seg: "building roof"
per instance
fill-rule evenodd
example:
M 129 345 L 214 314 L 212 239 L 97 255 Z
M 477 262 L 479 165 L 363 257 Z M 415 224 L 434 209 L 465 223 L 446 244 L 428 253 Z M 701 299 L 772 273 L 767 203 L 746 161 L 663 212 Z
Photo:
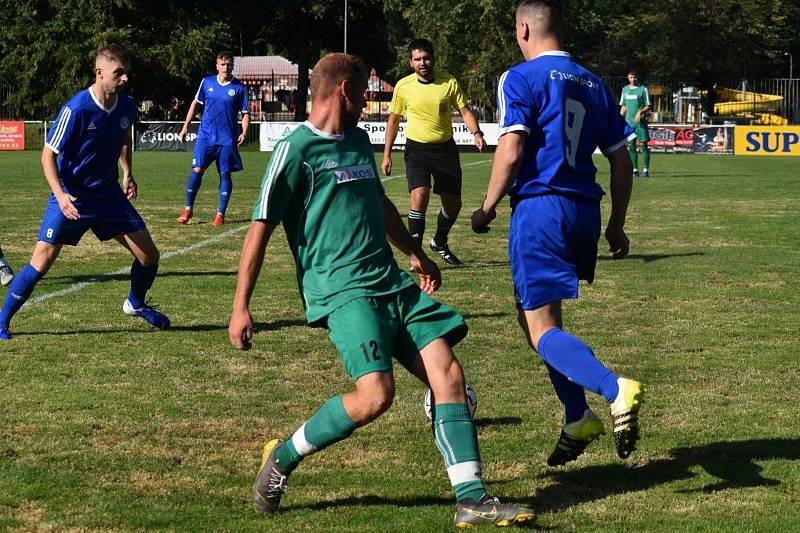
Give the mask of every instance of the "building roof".
M 233 75 L 247 85 L 258 85 L 262 82 L 272 82 L 284 86 L 296 86 L 298 73 L 298 65 L 281 56 L 271 55 L 267 56 L 238 56 L 234 58 L 234 64 Z M 385 81 L 380 78 L 380 92 L 393 92 L 393 87 Z
M 270 56 L 238 56 L 234 58 L 234 63 L 233 76 L 243 81 L 258 81 L 267 79 L 273 76 L 298 76 L 298 66 L 281 56 L 272 55 Z

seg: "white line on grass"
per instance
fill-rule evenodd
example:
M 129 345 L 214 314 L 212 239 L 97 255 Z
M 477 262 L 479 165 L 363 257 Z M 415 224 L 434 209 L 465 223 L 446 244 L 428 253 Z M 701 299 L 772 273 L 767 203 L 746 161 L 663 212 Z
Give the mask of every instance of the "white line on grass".
M 86 281 L 77 283 L 58 291 L 43 294 L 31 299 L 26 302 L 26 306 L 32 305 L 79 291 L 86 287 L 100 282 L 111 277 L 130 273 L 130 267 L 126 267 L 116 271 L 96 276 Z M 168 259 L 176 256 L 183 255 L 225 239 L 248 228 L 248 225 L 243 225 L 228 230 L 214 237 L 200 241 L 184 248 L 161 254 L 161 259 Z
M 130 273 L 130 267 L 126 267 L 115 271 L 103 274 L 93 277 L 86 281 L 76 283 L 64 289 L 57 291 L 40 295 L 30 299 L 26 302 L 25 307 L 44 302 L 51 299 L 56 298 L 74 293 L 111 277 Z M 165 253 L 160 256 L 162 260 L 181 255 L 183 255 L 223 240 L 230 236 L 247 229 L 249 225 L 243 225 L 228 230 L 214 237 L 200 241 L 187 247 Z M 465 164 L 464 167 L 485 163 L 491 161 L 491 159 L 487 159 Z M 382 182 L 405 177 L 405 175 L 382 178 Z

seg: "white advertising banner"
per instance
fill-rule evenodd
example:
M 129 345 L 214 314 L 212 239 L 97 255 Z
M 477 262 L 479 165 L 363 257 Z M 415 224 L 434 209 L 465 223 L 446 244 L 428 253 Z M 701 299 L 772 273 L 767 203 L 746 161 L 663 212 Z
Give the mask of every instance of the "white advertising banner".
M 262 122 L 260 128 L 260 151 L 272 151 L 276 143 L 282 138 L 287 135 L 301 124 L 297 122 Z M 386 122 L 360 122 L 358 126 L 365 130 L 369 136 L 371 144 L 381 146 L 385 145 Z M 456 145 L 474 145 L 474 137 L 464 123 L 453 124 L 453 137 Z M 484 133 L 484 138 L 487 144 L 493 146 L 497 146 L 499 127 L 495 122 L 490 124 L 482 124 L 481 128 Z M 394 146 L 399 148 L 405 145 L 405 122 L 400 122 L 398 133 Z

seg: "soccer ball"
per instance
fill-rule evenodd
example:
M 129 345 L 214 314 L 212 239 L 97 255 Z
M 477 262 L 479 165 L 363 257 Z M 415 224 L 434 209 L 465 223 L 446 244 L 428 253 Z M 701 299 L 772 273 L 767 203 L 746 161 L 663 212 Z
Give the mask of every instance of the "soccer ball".
M 475 414 L 478 404 L 476 391 L 471 385 L 467 383 L 465 388 L 470 417 L 474 419 Z M 432 391 L 428 389 L 424 398 L 424 411 L 429 421 L 433 422 L 432 409 Z

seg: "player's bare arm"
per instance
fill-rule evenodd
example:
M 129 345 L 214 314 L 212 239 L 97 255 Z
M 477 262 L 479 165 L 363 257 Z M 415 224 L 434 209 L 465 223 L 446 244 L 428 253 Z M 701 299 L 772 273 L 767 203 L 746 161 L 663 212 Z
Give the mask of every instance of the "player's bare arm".
M 129 128 L 122 146 L 119 161 L 123 171 L 122 188 L 129 200 L 137 199 L 138 194 L 138 186 L 132 174 L 132 149 L 133 145 L 132 130 L 133 129 Z
M 194 118 L 196 113 L 196 107 L 199 102 L 194 98 L 191 103 L 183 126 L 179 134 L 179 140 L 184 141 L 188 133 L 188 129 L 191 122 Z
M 474 137 L 474 143 L 476 147 L 480 152 L 484 151 L 486 145 L 484 137 L 476 117 L 469 107 L 468 105 L 458 110 L 463 119 L 465 124 Z
M 245 112 L 242 117 L 242 131 L 238 138 L 237 142 L 237 146 L 242 146 L 246 140 L 250 124 L 250 117 L 249 113 Z
M 76 220 L 81 217 L 73 202 L 77 199 L 63 190 L 58 174 L 57 163 L 58 155 L 47 146 L 45 146 L 42 151 L 41 162 L 46 180 L 58 203 L 61 211 L 67 219 Z
M 253 323 L 249 308 L 249 303 L 262 266 L 266 247 L 276 226 L 263 221 L 252 221 L 246 234 L 240 259 L 231 317 L 228 330 L 230 343 L 237 349 L 246 350 L 250 348 L 253 331 Z
M 505 195 L 513 182 L 522 159 L 526 138 L 526 134 L 522 131 L 513 131 L 500 136 L 493 160 L 492 168 L 486 194 L 482 206 L 474 211 L 471 218 L 471 225 L 474 232 L 479 233 L 484 233 L 489 230 L 488 224 L 496 217 L 496 207 Z
M 623 230 L 632 189 L 632 163 L 625 147 L 621 147 L 606 156 L 609 161 L 611 173 L 610 187 L 611 207 L 611 212 L 605 234 L 613 259 L 622 259 L 629 253 L 629 239 Z
M 436 264 L 427 257 L 421 248 L 409 233 L 392 201 L 385 196 L 381 198 L 383 207 L 388 239 L 390 243 L 403 253 L 409 257 L 410 265 L 420 275 L 420 288 L 429 295 L 441 287 L 441 274 Z
M 381 166 L 383 173 L 387 176 L 391 175 L 392 163 L 391 151 L 398 133 L 401 116 L 390 112 L 386 128 L 386 133 L 383 160 Z

